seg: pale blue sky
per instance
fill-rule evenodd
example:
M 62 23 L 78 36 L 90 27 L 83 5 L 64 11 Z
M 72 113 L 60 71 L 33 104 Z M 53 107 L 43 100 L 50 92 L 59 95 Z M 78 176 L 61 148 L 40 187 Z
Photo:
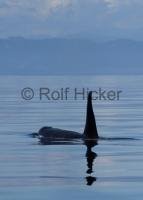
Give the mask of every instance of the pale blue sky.
M 94 39 L 96 40 L 101 39 L 105 39 L 126 38 L 130 39 L 143 40 L 143 0 L 0 0 L 0 38 L 5 37 L 16 36 L 31 37 L 74 37 Z

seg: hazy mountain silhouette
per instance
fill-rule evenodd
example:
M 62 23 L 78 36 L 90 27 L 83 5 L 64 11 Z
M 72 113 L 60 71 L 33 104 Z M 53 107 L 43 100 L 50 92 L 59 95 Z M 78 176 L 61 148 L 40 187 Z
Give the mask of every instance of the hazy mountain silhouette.
M 130 74 L 134 73 L 139 74 L 143 73 L 143 42 L 140 42 L 128 40 L 116 40 L 107 42 L 99 43 L 91 41 L 86 40 L 74 39 L 36 39 L 12 38 L 7 39 L 0 39 L 0 74 L 13 74 L 22 75 L 26 74 L 41 75 L 48 75 L 53 74 L 57 75 L 62 74 L 126 74 Z

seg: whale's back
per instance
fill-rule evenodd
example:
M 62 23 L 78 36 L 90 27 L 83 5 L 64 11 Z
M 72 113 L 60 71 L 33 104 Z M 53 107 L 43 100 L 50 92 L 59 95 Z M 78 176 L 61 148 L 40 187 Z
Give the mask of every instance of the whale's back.
M 61 138 L 62 139 L 71 139 L 78 138 L 82 138 L 82 134 L 72 131 L 55 128 L 49 127 L 44 127 L 39 130 L 39 134 L 41 137 L 45 137 L 51 139 L 56 139 L 54 138 L 59 139 Z

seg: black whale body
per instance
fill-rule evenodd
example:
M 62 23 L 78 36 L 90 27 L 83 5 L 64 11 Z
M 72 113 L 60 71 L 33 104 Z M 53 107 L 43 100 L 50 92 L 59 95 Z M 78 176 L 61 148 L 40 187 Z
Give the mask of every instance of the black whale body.
M 85 145 L 91 148 L 95 145 L 94 143 L 98 140 L 112 140 L 110 141 L 119 140 L 138 140 L 134 138 L 124 137 L 110 137 L 112 138 L 106 137 L 99 137 L 98 134 L 95 118 L 92 105 L 92 92 L 89 92 L 87 100 L 87 105 L 86 122 L 83 134 L 76 132 L 68 130 L 66 130 L 50 127 L 43 127 L 38 131 L 40 132 L 31 134 L 33 138 L 34 137 L 38 137 L 40 139 L 40 143 L 45 145 L 46 144 L 76 144 L 75 141 L 80 140 L 80 142 L 83 141 Z
M 39 132 L 39 136 L 44 137 L 50 138 L 53 139 L 51 138 L 60 139 L 66 139 L 64 138 L 69 139 L 75 139 L 82 138 L 83 136 L 83 135 L 77 132 L 65 130 L 56 128 L 48 127 L 44 127 L 40 129 Z
M 92 105 L 92 92 L 89 92 L 87 102 L 87 107 L 86 122 L 84 132 L 85 133 L 81 134 L 77 132 L 66 130 L 59 129 L 57 128 L 47 127 L 43 127 L 39 130 L 38 135 L 38 136 L 42 142 L 46 141 L 44 142 L 55 140 L 66 140 L 83 139 L 83 140 L 90 139 L 97 139 L 99 138 L 97 130 L 95 118 Z

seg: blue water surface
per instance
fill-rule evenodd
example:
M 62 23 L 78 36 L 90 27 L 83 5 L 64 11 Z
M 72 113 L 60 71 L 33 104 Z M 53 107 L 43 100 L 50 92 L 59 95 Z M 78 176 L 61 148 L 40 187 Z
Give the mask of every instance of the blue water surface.
M 143 76 L 79 76 L 71 77 L 63 76 L 58 77 L 54 76 L 36 77 L 1 76 L 0 81 L 0 179 L 0 200 L 25 200 L 29 199 L 40 200 L 61 200 L 66 199 L 70 200 L 105 199 L 130 199 L 128 200 L 142 199 L 143 193 L 143 110 L 143 89 L 142 84 Z M 93 164 L 93 172 L 89 174 L 88 171 L 86 152 L 86 146 L 80 143 L 73 145 L 40 145 L 38 139 L 30 137 L 29 134 L 37 131 L 44 125 L 81 132 L 82 133 L 85 125 L 86 107 L 86 97 L 84 101 L 81 94 L 75 101 L 74 96 L 75 87 L 80 92 L 85 90 L 99 90 L 99 88 L 108 91 L 122 91 L 119 100 L 93 100 L 93 106 L 97 122 L 98 130 L 100 136 L 113 138 L 120 137 L 132 138 L 133 140 L 129 139 L 123 140 L 99 140 L 97 145 L 92 149 L 96 154 Z M 40 88 L 47 88 L 53 91 L 61 91 L 61 89 L 69 88 L 68 100 L 60 98 L 56 100 L 51 98 L 50 100 L 44 96 L 40 100 Z M 27 87 L 32 89 L 34 97 L 30 100 L 25 100 L 22 95 L 21 91 Z M 26 94 L 29 97 L 30 92 Z

